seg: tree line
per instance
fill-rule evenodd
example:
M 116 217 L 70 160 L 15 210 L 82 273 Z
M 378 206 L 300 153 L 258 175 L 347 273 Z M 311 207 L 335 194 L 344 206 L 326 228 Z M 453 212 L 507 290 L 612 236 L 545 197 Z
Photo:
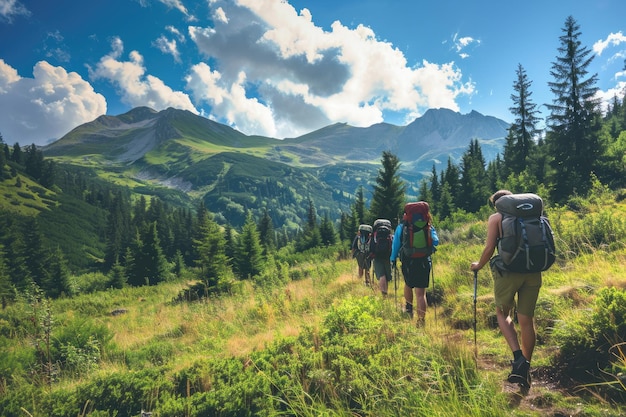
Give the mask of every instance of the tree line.
M 553 78 L 547 85 L 554 96 L 552 103 L 546 105 L 549 111 L 544 129 L 540 129 L 539 105 L 532 100 L 532 84 L 522 64 L 518 64 L 513 85 L 510 110 L 515 118 L 509 129 L 502 155 L 486 164 L 477 140 L 472 142 L 457 166 L 449 160 L 445 169 L 438 172 L 434 164 L 429 180 L 422 181 L 419 198 L 432 202 L 433 210 L 440 219 L 445 219 L 456 211 L 475 212 L 484 205 L 489 195 L 501 187 L 520 192 L 536 192 L 558 204 L 564 204 L 572 195 L 584 196 L 590 191 L 594 178 L 614 189 L 623 188 L 626 184 L 626 116 L 625 93 L 620 98 L 616 95 L 607 109 L 603 109 L 598 95 L 597 74 L 589 74 L 589 67 L 594 57 L 591 49 L 580 42 L 580 26 L 570 15 L 565 21 L 556 58 L 551 67 L 550 73 Z

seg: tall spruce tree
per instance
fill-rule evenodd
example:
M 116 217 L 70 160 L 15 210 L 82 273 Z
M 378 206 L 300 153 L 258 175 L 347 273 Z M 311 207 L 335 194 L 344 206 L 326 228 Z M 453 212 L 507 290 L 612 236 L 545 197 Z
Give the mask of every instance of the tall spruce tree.
M 581 34 L 579 23 L 570 15 L 566 20 L 560 38 L 559 55 L 552 64 L 551 74 L 554 80 L 548 83 L 554 96 L 553 103 L 549 104 L 548 129 L 546 139 L 552 158 L 552 197 L 557 201 L 563 201 L 574 193 L 584 194 L 591 187 L 591 173 L 596 171 L 602 149 L 598 131 L 600 123 L 599 100 L 596 96 L 597 88 L 597 74 L 589 75 L 588 69 L 594 58 L 591 49 L 582 45 L 579 39 Z
M 506 173 L 518 174 L 525 170 L 527 163 L 527 159 L 531 153 L 540 130 L 537 126 L 539 121 L 537 106 L 531 99 L 532 93 L 530 89 L 532 84 L 527 75 L 525 70 L 520 63 L 516 71 L 516 79 L 513 85 L 514 93 L 510 95 L 514 106 L 509 108 L 514 117 L 514 122 L 510 125 L 503 156 L 505 166 L 508 172 Z
M 406 185 L 399 175 L 400 161 L 397 156 L 389 151 L 384 151 L 381 160 L 382 168 L 379 169 L 377 177 L 373 186 L 373 193 L 370 211 L 372 222 L 379 218 L 389 219 L 395 225 L 404 208 Z
M 46 280 L 43 283 L 42 288 L 48 297 L 57 298 L 63 295 L 70 296 L 71 289 L 69 280 L 70 274 L 65 257 L 61 249 L 57 247 L 57 248 L 50 256 L 47 263 L 48 267 Z
M 257 227 L 251 212 L 248 213 L 240 235 L 237 248 L 236 258 L 237 268 L 240 278 L 244 279 L 258 275 L 263 271 L 263 260 L 262 249 L 258 232 Z
M 486 179 L 485 160 L 478 140 L 475 139 L 471 141 L 467 151 L 462 156 L 461 170 L 460 189 L 458 194 L 457 207 L 469 212 L 477 212 L 480 208 L 486 202 L 488 197 L 493 191 L 487 189 Z
M 8 273 L 8 269 L 5 263 L 5 254 L 3 248 L 3 246 L 0 242 L 0 307 L 4 310 L 7 306 L 10 301 L 14 299 L 15 292 Z
M 269 214 L 269 213 L 266 207 L 263 214 L 258 226 L 260 240 L 264 250 L 264 254 L 272 253 L 276 248 L 276 238 L 272 219 Z
M 357 188 L 356 195 L 355 206 L 357 218 L 355 222 L 359 224 L 364 224 L 367 220 L 367 212 L 363 186 L 362 185 Z
M 204 281 L 208 287 L 217 286 L 221 278 L 225 276 L 229 271 L 229 260 L 226 254 L 226 238 L 224 233 L 219 226 L 213 219 L 208 211 L 205 216 L 201 216 L 202 223 L 198 224 L 198 238 L 194 241 L 195 251 L 199 255 L 196 264 L 199 268 L 199 278 Z
M 332 222 L 327 212 L 321 221 L 320 228 L 320 233 L 321 241 L 322 245 L 329 246 L 335 244 L 337 239 L 334 227 Z

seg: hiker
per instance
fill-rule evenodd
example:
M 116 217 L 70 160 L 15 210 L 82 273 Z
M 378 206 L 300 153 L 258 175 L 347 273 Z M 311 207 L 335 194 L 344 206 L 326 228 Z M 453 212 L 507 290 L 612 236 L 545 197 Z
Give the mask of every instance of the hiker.
M 498 266 L 498 255 L 492 257 L 500 239 L 503 235 L 503 230 L 502 226 L 503 214 L 497 211 L 489 217 L 487 227 L 487 235 L 484 249 L 479 260 L 471 264 L 471 271 L 478 271 L 489 262 L 494 281 L 494 295 L 497 319 L 500 330 L 513 354 L 512 369 L 507 379 L 509 383 L 516 383 L 525 388 L 530 388 L 531 381 L 530 372 L 530 365 L 536 341 L 536 336 L 534 322 L 534 312 L 542 280 L 541 272 L 511 272 Z M 499 190 L 490 197 L 489 202 L 495 209 L 497 200 L 505 196 L 513 194 L 507 190 Z M 517 308 L 517 318 L 521 332 L 521 347 L 518 340 L 518 336 L 514 321 L 510 314 Z M 517 307 L 515 301 L 517 294 Z
M 358 268 L 358 275 L 360 279 L 365 278 L 364 282 L 366 286 L 370 286 L 370 272 L 372 259 L 369 256 L 369 241 L 372 228 L 371 226 L 362 224 L 360 225 L 351 247 L 352 253 L 352 257 L 357 260 Z
M 412 320 L 414 316 L 413 303 L 413 291 L 417 306 L 417 327 L 423 327 L 425 323 L 426 307 L 427 309 L 426 289 L 429 285 L 429 281 L 432 264 L 431 254 L 436 250 L 439 240 L 436 230 L 433 226 L 428 204 L 424 202 L 408 203 L 405 207 L 405 211 L 403 215 L 403 220 L 396 228 L 392 244 L 392 251 L 390 260 L 395 270 L 397 259 L 401 259 L 401 267 L 405 285 L 404 286 L 405 312 Z M 409 228 L 409 224 L 413 221 L 409 217 L 414 207 L 418 207 L 420 212 L 415 220 L 419 219 L 420 227 Z M 423 236 L 422 243 L 417 244 L 418 239 L 411 238 L 410 233 L 414 235 L 420 232 Z M 410 251 L 408 247 L 419 247 L 423 249 Z
M 373 229 L 370 240 L 370 257 L 373 261 L 374 273 L 378 280 L 378 285 L 383 297 L 386 297 L 388 293 L 388 282 L 393 279 L 391 268 L 390 258 L 393 236 L 391 230 L 391 222 L 386 219 L 377 219 L 373 225 Z

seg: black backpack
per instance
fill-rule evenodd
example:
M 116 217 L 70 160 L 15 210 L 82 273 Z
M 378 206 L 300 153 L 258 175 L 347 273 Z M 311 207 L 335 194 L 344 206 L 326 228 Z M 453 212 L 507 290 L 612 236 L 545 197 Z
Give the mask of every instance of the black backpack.
M 371 253 L 378 258 L 391 256 L 392 244 L 392 238 L 393 234 L 390 221 L 386 219 L 377 219 L 373 225 L 373 231 L 371 236 L 370 247 Z
M 502 214 L 502 235 L 499 239 L 497 246 L 500 259 L 496 265 L 510 271 L 523 273 L 544 271 L 550 268 L 556 259 L 553 231 L 548 220 L 543 214 L 543 200 L 534 193 L 504 195 L 495 202 L 496 210 Z

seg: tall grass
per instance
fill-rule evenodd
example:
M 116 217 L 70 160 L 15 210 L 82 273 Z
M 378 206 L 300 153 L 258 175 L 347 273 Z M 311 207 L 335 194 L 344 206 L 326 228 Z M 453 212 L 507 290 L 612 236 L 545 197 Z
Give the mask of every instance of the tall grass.
M 626 411 L 622 402 L 606 405 L 623 390 L 624 344 L 613 337 L 604 358 L 611 359 L 602 390 L 590 380 L 568 389 L 556 385 L 561 347 L 583 346 L 591 337 L 585 330 L 612 327 L 611 317 L 618 317 L 621 292 L 626 287 L 624 235 L 616 237 L 614 244 L 574 248 L 576 226 L 581 220 L 570 211 L 558 209 L 555 222 L 568 255 L 546 273 L 536 312 L 538 341 L 533 361 L 537 379 L 527 398 L 504 383 L 511 354 L 495 323 L 490 272 L 478 273 L 477 326 L 477 347 L 473 338 L 473 275 L 469 270 L 470 263 L 481 255 L 485 223 L 474 218 L 452 230 L 440 229 L 441 245 L 433 257 L 434 286 L 441 291 L 441 300 L 429 306 L 425 328 L 419 329 L 401 313 L 403 282 L 384 299 L 376 289 L 365 287 L 356 275 L 356 262 L 327 254 L 311 259 L 295 254 L 283 254 L 280 261 L 257 280 L 240 282 L 237 291 L 192 302 L 177 297 L 191 284 L 181 280 L 148 287 L 113 289 L 51 301 L 51 337 L 58 342 L 58 366 L 64 371 L 47 387 L 35 383 L 37 357 L 32 347 L 37 337 L 28 323 L 33 314 L 27 302 L 15 304 L 0 313 L 0 405 L 4 416 L 139 416 L 141 409 L 153 411 L 153 416 L 384 416 L 407 415 L 450 416 L 525 416 L 567 414 L 618 416 Z M 608 315 L 595 303 L 599 298 L 612 306 Z M 604 287 L 613 287 L 617 293 L 599 297 Z M 612 236 L 607 222 L 597 227 Z M 602 208 L 591 207 L 587 215 L 599 214 Z

